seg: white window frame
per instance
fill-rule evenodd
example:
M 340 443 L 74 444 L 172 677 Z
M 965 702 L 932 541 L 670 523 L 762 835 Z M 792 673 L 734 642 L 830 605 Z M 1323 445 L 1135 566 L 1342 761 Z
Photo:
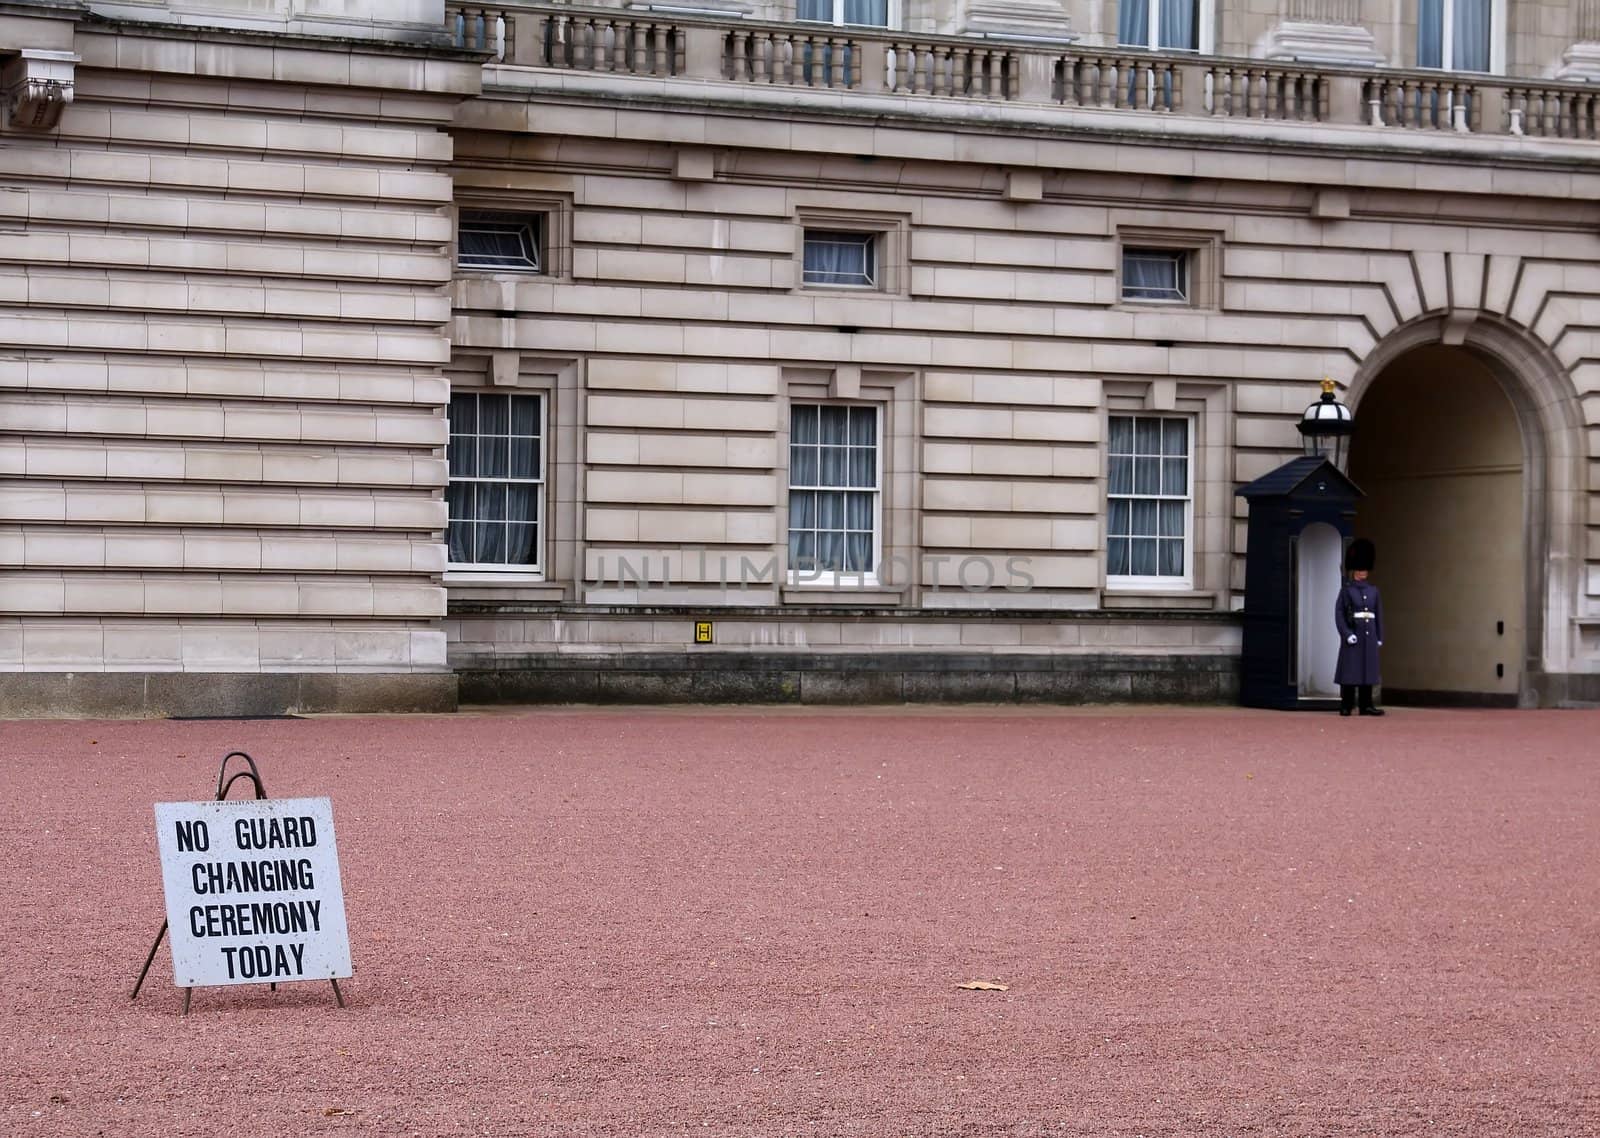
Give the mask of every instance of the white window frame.
M 846 24 L 843 19 L 845 0 L 832 0 L 831 6 L 832 12 L 832 20 L 815 20 L 798 16 L 798 2 L 796 6 L 795 22 L 842 27 L 848 26 L 853 27 L 875 28 L 880 27 L 892 30 L 900 29 L 900 18 L 901 0 L 889 0 L 886 9 L 886 23 L 882 25 L 870 24 Z
M 498 580 L 545 581 L 551 526 L 549 495 L 550 433 L 550 397 L 548 392 L 534 388 L 480 387 L 455 386 L 449 394 L 452 400 L 459 395 L 496 395 L 539 399 L 539 459 L 537 479 L 485 478 L 455 478 L 448 474 L 449 447 L 455 436 L 447 431 L 446 453 L 447 483 L 464 482 L 514 482 L 534 484 L 537 519 L 534 551 L 537 559 L 531 564 L 523 563 L 459 562 L 449 560 L 449 518 L 445 519 L 446 573 L 480 579 L 492 577 Z
M 809 289 L 845 289 L 865 291 L 883 291 L 883 241 L 879 232 L 841 228 L 830 229 L 817 226 L 807 226 L 803 231 L 801 271 L 802 287 Z M 805 273 L 805 252 L 814 237 L 819 240 L 840 237 L 861 238 L 860 243 L 866 252 L 868 261 L 866 281 L 861 283 L 807 280 Z
M 456 261 L 458 269 L 468 272 L 501 273 L 516 273 L 532 275 L 547 275 L 549 236 L 551 221 L 546 211 L 497 210 L 463 206 L 459 212 L 457 222 Z M 513 227 L 524 227 L 531 231 L 533 251 L 530 263 L 514 263 L 478 264 L 462 261 L 461 231 L 476 225 L 484 228 L 503 227 L 509 230 Z
M 1106 525 L 1105 576 L 1107 589 L 1134 589 L 1144 591 L 1188 591 L 1194 587 L 1197 423 L 1194 416 L 1186 413 L 1112 410 L 1107 416 L 1106 451 L 1107 474 L 1106 489 Z M 1113 537 L 1110 530 L 1111 505 L 1112 499 L 1169 501 L 1177 499 L 1177 495 L 1149 494 L 1112 494 L 1110 489 L 1111 439 L 1111 422 L 1118 417 L 1134 420 L 1134 437 L 1137 438 L 1138 419 L 1172 420 L 1184 423 L 1186 435 L 1186 487 L 1184 517 L 1184 560 L 1182 576 L 1115 574 L 1111 572 L 1110 544 Z
M 789 402 L 789 438 L 790 454 L 786 456 L 788 491 L 785 498 L 784 543 L 787 584 L 798 587 L 826 589 L 857 588 L 875 588 L 879 586 L 884 547 L 884 474 L 886 414 L 884 406 L 876 402 L 851 400 L 798 398 Z M 872 411 L 874 418 L 874 484 L 871 489 L 873 504 L 872 517 L 871 572 L 825 571 L 794 565 L 790 553 L 789 503 L 795 492 L 830 491 L 863 492 L 865 488 L 845 486 L 798 485 L 795 481 L 792 453 L 794 412 L 802 407 L 843 407 Z
M 1482 74 L 1505 75 L 1505 48 L 1507 13 L 1506 0 L 1490 0 L 1490 17 L 1489 71 Z M 1442 0 L 1441 59 L 1440 71 L 1449 72 L 1457 70 L 1453 60 L 1455 9 L 1460 0 Z M 1419 5 L 1417 9 L 1416 29 L 1417 39 L 1415 47 L 1416 55 L 1420 58 L 1420 44 L 1421 25 Z M 1435 70 L 1423 66 L 1418 62 L 1418 69 Z M 1463 72 L 1467 74 L 1481 74 L 1476 72 Z
M 1191 53 L 1205 55 L 1214 54 L 1215 0 L 1200 0 L 1197 13 L 1196 48 L 1158 47 L 1160 40 L 1160 0 L 1148 0 L 1147 42 L 1143 44 L 1118 43 L 1117 47 L 1144 50 Z M 1116 34 L 1117 30 L 1114 25 L 1111 33 Z M 1494 0 L 1500 4 L 1504 0 Z
M 1135 245 L 1126 245 L 1121 250 L 1122 258 L 1119 268 L 1119 300 L 1124 303 L 1168 305 L 1186 307 L 1193 307 L 1196 262 L 1197 258 L 1193 249 L 1177 247 L 1172 248 Z M 1130 256 L 1137 257 L 1141 255 L 1170 257 L 1178 265 L 1180 286 L 1177 296 L 1138 296 L 1129 294 L 1130 285 L 1127 274 L 1127 261 Z

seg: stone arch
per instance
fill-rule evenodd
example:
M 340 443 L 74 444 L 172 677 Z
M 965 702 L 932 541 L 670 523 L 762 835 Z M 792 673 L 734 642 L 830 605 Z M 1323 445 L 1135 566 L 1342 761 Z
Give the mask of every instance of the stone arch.
M 1523 453 L 1525 631 L 1520 702 L 1523 706 L 1557 704 L 1569 700 L 1568 682 L 1576 655 L 1572 620 L 1584 585 L 1587 480 L 1585 423 L 1579 395 L 1568 370 L 1549 347 L 1521 325 L 1492 313 L 1453 313 L 1423 315 L 1393 330 L 1360 362 L 1346 396 L 1360 422 L 1361 402 L 1388 367 L 1416 349 L 1433 346 L 1461 347 L 1485 364 L 1514 410 L 1521 433 Z

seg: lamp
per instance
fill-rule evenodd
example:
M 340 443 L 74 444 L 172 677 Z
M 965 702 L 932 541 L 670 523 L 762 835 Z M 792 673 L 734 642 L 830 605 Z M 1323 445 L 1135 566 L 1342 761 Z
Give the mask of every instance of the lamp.
M 1348 406 L 1334 396 L 1335 383 L 1326 377 L 1322 382 L 1322 394 L 1319 400 L 1307 407 L 1297 428 L 1302 435 L 1305 455 L 1325 458 L 1342 472 L 1345 468 L 1349 438 L 1353 431 L 1353 414 Z

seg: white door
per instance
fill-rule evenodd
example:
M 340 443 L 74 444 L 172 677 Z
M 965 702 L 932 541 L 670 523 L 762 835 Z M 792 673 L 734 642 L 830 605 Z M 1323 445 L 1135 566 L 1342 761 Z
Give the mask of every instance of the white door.
M 1334 615 L 1335 602 L 1341 583 L 1342 540 L 1337 530 L 1328 523 L 1314 523 L 1302 530 L 1298 540 L 1297 573 L 1298 653 L 1298 695 L 1303 698 L 1329 697 L 1339 695 L 1334 676 L 1339 648 Z

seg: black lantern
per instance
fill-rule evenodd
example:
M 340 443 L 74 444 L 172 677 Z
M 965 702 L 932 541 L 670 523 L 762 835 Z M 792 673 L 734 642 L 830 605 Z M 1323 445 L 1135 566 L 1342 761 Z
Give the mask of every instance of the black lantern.
M 1333 380 L 1325 378 L 1322 382 L 1323 393 L 1318 401 L 1306 408 L 1298 427 L 1303 437 L 1304 453 L 1308 456 L 1324 458 L 1342 472 L 1345 470 L 1349 438 L 1353 430 L 1353 416 L 1349 407 L 1335 398 Z

